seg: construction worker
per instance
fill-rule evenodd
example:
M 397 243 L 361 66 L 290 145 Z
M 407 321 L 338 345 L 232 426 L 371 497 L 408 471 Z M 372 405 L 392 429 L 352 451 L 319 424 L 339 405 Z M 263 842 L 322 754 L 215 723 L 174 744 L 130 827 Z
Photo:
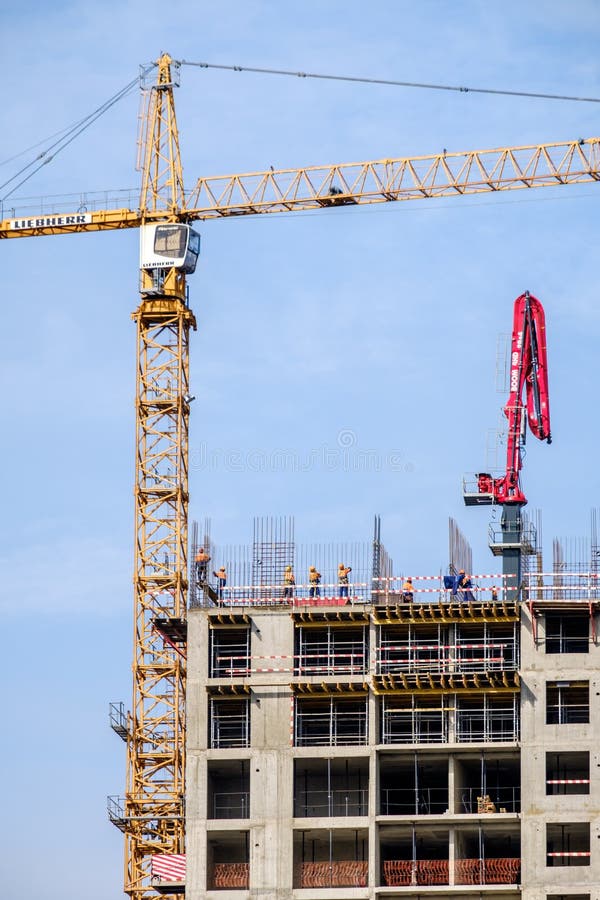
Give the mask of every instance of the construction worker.
M 351 567 L 347 567 L 341 562 L 338 567 L 338 574 L 339 596 L 342 598 L 348 598 L 349 584 L 349 580 L 348 576 L 352 569 Z
M 206 581 L 208 564 L 211 558 L 205 547 L 200 547 L 195 557 L 197 579 L 200 583 L 204 583 Z
M 294 594 L 295 579 L 292 567 L 291 565 L 286 565 L 284 573 L 283 599 L 289 599 L 293 598 Z
M 414 589 L 411 577 L 407 577 L 404 581 L 402 588 L 402 598 L 404 602 L 413 602 L 413 597 Z
M 498 588 L 494 585 L 492 585 L 491 590 L 491 601 L 495 603 L 498 599 Z
M 320 596 L 320 590 L 321 574 L 317 571 L 315 566 L 309 566 L 309 596 L 312 598 Z
M 459 569 L 458 590 L 463 591 L 463 600 L 470 602 L 475 600 L 474 596 L 472 592 L 472 581 L 470 575 L 466 574 L 464 569 Z
M 226 588 L 227 580 L 227 576 L 225 566 L 221 566 L 218 572 L 213 572 L 213 576 L 217 579 L 217 595 L 219 602 L 223 602 L 224 596 L 224 589 Z

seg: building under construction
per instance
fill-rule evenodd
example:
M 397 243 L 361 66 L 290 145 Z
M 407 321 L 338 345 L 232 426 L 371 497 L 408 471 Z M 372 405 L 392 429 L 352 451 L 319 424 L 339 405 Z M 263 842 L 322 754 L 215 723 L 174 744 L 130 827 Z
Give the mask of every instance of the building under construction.
M 550 441 L 544 319 L 540 303 L 526 292 L 515 301 L 505 473 L 480 473 L 465 497 L 467 504 L 500 503 L 504 514 L 489 543 L 502 571 L 476 576 L 455 527 L 446 571 L 421 577 L 396 574 L 382 544 L 378 520 L 372 540 L 347 546 L 297 546 L 291 520 L 256 522 L 252 541 L 244 548 L 217 548 L 206 534 L 210 568 L 188 570 L 190 334 L 197 327 L 186 284 L 199 258 L 200 238 L 193 222 L 484 194 L 600 181 L 599 138 L 346 163 L 201 177 L 185 192 L 174 98 L 182 63 L 165 54 L 141 71 L 142 101 L 139 134 L 140 192 L 134 198 L 124 191 L 21 199 L 0 222 L 0 240 L 140 228 L 140 304 L 133 314 L 136 325 L 136 429 L 132 705 L 111 704 L 111 726 L 128 747 L 124 796 L 109 798 L 109 817 L 125 834 L 124 888 L 131 900 L 186 893 L 189 898 L 216 896 L 346 900 L 425 893 L 569 898 L 598 897 L 598 734 L 590 709 L 597 686 L 597 548 L 584 566 L 566 566 L 559 546 L 550 576 L 537 563 L 535 536 L 521 514 L 526 501 L 519 482 L 526 422 L 540 440 Z M 93 118 L 130 90 L 133 81 L 93 114 Z M 86 118 L 60 139 L 69 143 Z
M 382 542 L 378 518 L 372 540 L 343 546 L 302 546 L 295 542 L 293 520 L 257 520 L 248 546 L 220 548 L 204 537 L 212 561 L 205 577 L 195 577 L 186 631 L 177 635 L 164 623 L 165 637 L 187 654 L 187 720 L 186 855 L 157 855 L 153 861 L 154 888 L 165 895 L 184 891 L 189 900 L 224 896 L 314 900 L 412 896 L 532 898 L 598 898 L 600 724 L 592 713 L 600 688 L 596 622 L 600 598 L 597 539 L 592 535 L 588 565 L 567 564 L 560 544 L 555 541 L 553 573 L 544 575 L 533 523 L 521 522 L 520 581 L 501 571 L 470 575 L 470 548 L 451 520 L 449 566 L 443 573 L 412 577 L 412 592 L 406 592 L 406 573 L 397 574 Z M 338 576 L 339 564 L 351 568 L 346 591 Z M 225 567 L 228 582 L 220 587 L 212 572 Z M 490 533 L 491 550 L 499 557 L 497 536 Z M 460 587 L 461 568 L 469 575 L 467 588 Z M 309 577 L 310 565 L 320 576 L 319 584 Z

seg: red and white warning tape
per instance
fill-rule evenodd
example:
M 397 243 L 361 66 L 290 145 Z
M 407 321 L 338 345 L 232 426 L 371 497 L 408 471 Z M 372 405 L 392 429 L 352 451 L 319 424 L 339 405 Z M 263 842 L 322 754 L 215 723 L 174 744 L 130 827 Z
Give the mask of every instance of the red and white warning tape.
M 546 784 L 590 784 L 590 778 L 586 779 L 547 779 Z

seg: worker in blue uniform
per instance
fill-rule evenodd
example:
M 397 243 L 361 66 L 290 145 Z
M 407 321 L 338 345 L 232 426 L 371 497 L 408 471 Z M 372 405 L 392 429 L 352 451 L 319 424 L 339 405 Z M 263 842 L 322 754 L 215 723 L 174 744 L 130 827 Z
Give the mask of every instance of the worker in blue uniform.
M 474 601 L 475 598 L 472 592 L 473 585 L 470 575 L 465 573 L 464 569 L 459 570 L 458 589 L 462 592 L 464 601 Z

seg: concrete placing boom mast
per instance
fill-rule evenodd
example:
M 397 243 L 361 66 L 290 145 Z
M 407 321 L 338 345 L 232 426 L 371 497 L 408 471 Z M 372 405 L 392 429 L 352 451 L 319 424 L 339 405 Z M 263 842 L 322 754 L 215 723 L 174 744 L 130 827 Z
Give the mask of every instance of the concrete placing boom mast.
M 502 505 L 502 512 L 499 541 L 494 536 L 489 546 L 493 553 L 503 558 L 503 574 L 513 586 L 508 593 L 509 599 L 516 600 L 518 588 L 521 583 L 523 553 L 531 555 L 532 549 L 525 538 L 521 509 L 528 503 L 520 483 L 520 478 L 527 423 L 534 436 L 551 444 L 545 314 L 541 302 L 527 291 L 516 299 L 514 305 L 511 347 L 509 397 L 503 411 L 508 421 L 506 468 L 504 476 L 494 478 L 490 473 L 477 473 L 476 492 L 465 490 L 464 499 L 467 506 L 497 504 Z M 527 397 L 523 402 L 523 391 Z
M 526 292 L 515 300 L 514 308 L 510 371 L 510 394 L 504 410 L 508 423 L 506 473 L 497 479 L 486 473 L 478 474 L 478 489 L 481 494 L 491 495 L 493 503 L 526 505 L 527 501 L 520 484 L 520 477 L 527 422 L 533 434 L 539 439 L 551 443 L 546 342 L 545 314 L 541 302 Z M 526 403 L 522 402 L 524 389 L 526 393 Z
M 162 640 L 154 625 L 158 617 L 178 636 L 184 633 L 187 606 L 189 365 L 189 332 L 197 326 L 186 300 L 186 274 L 194 271 L 200 240 L 188 223 L 194 220 L 453 196 L 595 181 L 600 180 L 600 138 L 502 149 L 245 174 L 199 180 L 187 198 L 184 191 L 173 91 L 178 65 L 165 53 L 157 62 L 157 80 L 150 90 L 144 123 L 142 187 L 138 208 L 98 208 L 86 197 L 86 210 L 67 214 L 57 201 L 0 221 L 0 239 L 141 227 L 141 301 L 133 316 L 137 326 L 136 435 L 133 703 L 124 734 L 128 749 L 127 788 L 123 815 L 117 820 L 126 838 L 125 891 L 136 900 L 155 896 L 150 873 L 151 858 L 157 854 L 176 855 L 184 852 L 185 696 L 185 661 L 173 641 Z

